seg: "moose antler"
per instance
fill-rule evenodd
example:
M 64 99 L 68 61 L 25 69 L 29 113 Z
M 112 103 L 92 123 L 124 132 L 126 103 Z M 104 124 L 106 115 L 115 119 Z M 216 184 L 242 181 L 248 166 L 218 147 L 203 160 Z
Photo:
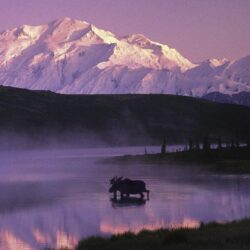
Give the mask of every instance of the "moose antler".
M 121 181 L 123 178 L 123 176 L 122 176 L 116 179 L 118 180 L 115 181 Z
M 112 185 L 117 181 L 118 177 L 116 176 L 111 179 L 110 180 L 110 184 Z

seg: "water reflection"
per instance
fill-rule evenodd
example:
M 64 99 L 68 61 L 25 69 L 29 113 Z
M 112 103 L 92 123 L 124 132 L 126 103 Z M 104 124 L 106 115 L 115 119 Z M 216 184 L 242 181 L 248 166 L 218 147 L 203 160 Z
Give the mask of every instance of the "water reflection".
M 130 230 L 136 233 L 140 232 L 143 229 L 150 230 L 154 230 L 162 228 L 178 228 L 182 227 L 189 228 L 195 228 L 199 227 L 200 223 L 199 221 L 194 219 L 188 218 L 184 218 L 182 221 L 178 222 L 170 222 L 168 223 L 163 220 L 161 220 L 153 222 L 146 223 L 142 225 L 137 224 L 127 225 L 125 222 L 124 224 L 120 223 L 113 223 L 109 221 L 102 221 L 100 225 L 100 231 L 105 234 L 118 234 L 126 232 Z
M 51 151 L 15 152 L 15 157 L 9 153 L 5 154 L 1 153 L 0 176 L 0 249 L 7 250 L 18 249 L 40 249 L 47 246 L 62 247 L 73 247 L 80 238 L 96 235 L 108 235 L 114 233 L 120 233 L 130 230 L 137 232 L 143 229 L 154 229 L 164 227 L 197 227 L 201 221 L 207 222 L 212 220 L 223 221 L 238 219 L 250 216 L 250 181 L 249 176 L 224 176 L 208 174 L 198 169 L 177 166 L 129 165 L 124 166 L 96 164 L 96 159 L 105 154 L 109 155 L 125 154 L 134 151 L 144 153 L 144 148 L 111 149 Z M 141 200 L 134 197 L 128 201 L 113 201 L 109 199 L 113 196 L 108 193 L 109 185 L 108 179 L 115 175 L 144 180 L 151 192 L 149 201 Z
M 110 200 L 112 204 L 112 207 L 121 207 L 136 206 L 140 206 L 145 205 L 146 201 L 149 201 L 147 200 L 142 198 L 132 197 L 123 197 L 123 199 L 119 199 L 111 198 Z

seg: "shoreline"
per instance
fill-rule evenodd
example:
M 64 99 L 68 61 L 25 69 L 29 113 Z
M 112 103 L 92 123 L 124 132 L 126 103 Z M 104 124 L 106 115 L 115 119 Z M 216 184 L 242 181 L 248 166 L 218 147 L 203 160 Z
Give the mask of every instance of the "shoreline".
M 124 250 L 128 249 L 133 250 L 141 250 L 139 249 L 147 250 L 151 249 L 160 250 L 166 249 L 173 250 L 177 250 L 190 249 L 195 250 L 206 249 L 217 250 L 226 249 L 228 250 L 249 249 L 250 243 L 250 219 L 242 219 L 244 220 L 234 221 L 222 224 L 215 222 L 211 222 L 207 224 L 201 223 L 199 227 L 191 229 L 186 228 L 174 229 L 162 229 L 151 231 L 143 230 L 137 234 L 131 232 L 127 232 L 122 234 L 114 235 L 108 238 L 94 236 L 80 241 L 75 250 L 98 250 L 96 249 L 109 250 L 113 249 L 120 250 Z
M 217 172 L 235 174 L 250 174 L 250 146 L 243 146 L 243 147 L 212 149 L 206 151 L 202 150 L 195 150 L 166 153 L 164 154 L 159 153 L 138 155 L 128 155 L 112 157 L 113 158 L 107 158 L 102 161 L 103 163 L 124 164 L 136 163 L 153 164 L 163 165 L 172 164 L 178 164 L 182 166 L 188 165 L 193 166 L 200 165 L 198 166 L 204 165 L 209 170 Z

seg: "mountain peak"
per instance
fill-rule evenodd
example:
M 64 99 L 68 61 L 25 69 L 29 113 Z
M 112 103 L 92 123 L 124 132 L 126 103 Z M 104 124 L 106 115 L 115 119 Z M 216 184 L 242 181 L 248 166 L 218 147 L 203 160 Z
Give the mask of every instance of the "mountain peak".
M 90 25 L 88 22 L 79 20 L 77 19 L 73 19 L 68 17 L 64 17 L 55 20 L 49 23 L 49 26 L 51 26 L 55 28 L 58 28 L 65 29 L 64 32 L 68 32 L 67 31 L 66 29 L 79 28 L 85 28 Z
M 135 93 L 165 93 L 200 96 L 213 91 L 219 91 L 227 93 L 234 93 L 242 91 L 250 91 L 250 82 L 249 72 L 250 58 L 247 57 L 230 64 L 227 59 L 210 59 L 198 65 L 193 64 L 175 49 L 163 44 L 153 41 L 141 34 L 134 34 L 124 37 L 119 37 L 108 31 L 99 28 L 87 22 L 67 17 L 63 17 L 44 25 L 34 26 L 25 25 L 0 33 L 0 84 L 11 86 L 31 89 L 50 90 L 56 92 L 72 94 L 86 94 Z
M 88 25 L 89 23 L 85 21 L 81 20 L 68 17 L 60 17 L 62 18 L 55 19 L 55 20 L 50 23 L 53 23 L 58 25 L 67 24 L 83 24 L 87 25 L 86 24 Z
M 214 59 L 209 59 L 207 60 L 210 65 L 210 66 L 214 67 L 218 67 L 223 65 L 230 62 L 229 61 L 227 58 L 223 58 L 217 59 L 219 58 L 212 58 Z
M 141 46 L 143 45 L 147 45 L 151 43 L 152 43 L 152 41 L 143 35 L 141 34 L 131 34 L 129 35 L 124 37 L 128 42 L 132 44 L 136 44 Z

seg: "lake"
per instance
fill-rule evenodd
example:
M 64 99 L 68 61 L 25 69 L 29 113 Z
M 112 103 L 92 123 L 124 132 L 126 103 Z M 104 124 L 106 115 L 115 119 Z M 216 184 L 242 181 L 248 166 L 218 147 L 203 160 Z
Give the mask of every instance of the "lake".
M 129 230 L 137 232 L 143 229 L 156 229 L 162 227 L 174 228 L 183 226 L 188 227 L 197 227 L 200 222 L 218 221 L 223 222 L 244 218 L 250 216 L 250 175 L 219 175 L 209 172 L 205 168 L 168 165 L 138 164 L 121 165 L 99 162 L 104 157 L 109 157 L 127 154 L 144 154 L 145 147 L 118 147 L 116 148 L 72 149 L 58 150 L 40 150 L 0 152 L 0 249 L 6 250 L 41 249 L 48 247 L 73 247 L 79 239 L 94 235 L 108 236 L 115 233 L 121 233 Z M 108 192 L 109 186 L 109 179 L 115 175 L 144 180 L 150 190 L 150 200 L 143 203 L 121 204 L 110 201 L 111 196 Z M 159 147 L 147 147 L 148 152 L 159 152 Z M 181 147 L 171 147 L 171 150 L 181 149 Z

